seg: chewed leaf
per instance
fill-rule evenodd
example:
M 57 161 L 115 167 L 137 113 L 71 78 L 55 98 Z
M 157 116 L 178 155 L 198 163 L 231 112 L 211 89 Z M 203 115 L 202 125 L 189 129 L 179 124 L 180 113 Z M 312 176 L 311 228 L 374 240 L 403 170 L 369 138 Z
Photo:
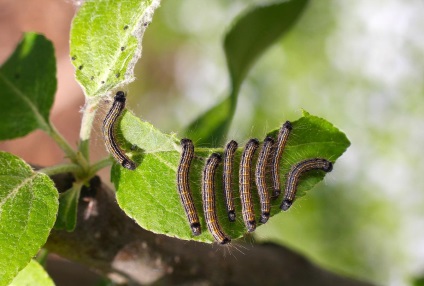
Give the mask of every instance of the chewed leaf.
M 194 240 L 211 243 L 213 239 L 205 224 L 202 208 L 201 195 L 201 173 L 207 157 L 213 152 L 223 153 L 223 149 L 217 149 L 195 148 L 195 155 L 190 170 L 190 185 L 196 209 L 199 215 L 203 234 L 197 237 L 193 237 L 177 192 L 176 174 L 180 158 L 181 149 L 178 144 L 170 144 L 166 151 L 156 151 L 146 152 L 134 157 L 139 166 L 135 171 L 129 171 L 116 164 L 112 170 L 112 178 L 117 190 L 117 199 L 120 207 L 142 227 L 153 232 L 188 240 Z M 340 157 L 350 144 L 346 136 L 330 123 L 323 119 L 304 112 L 303 117 L 292 123 L 293 128 L 281 161 L 281 183 L 285 183 L 285 176 L 291 165 L 305 159 L 317 157 L 326 158 L 334 163 L 338 157 Z M 236 154 L 233 181 L 237 219 L 236 223 L 230 223 L 227 218 L 222 188 L 222 165 L 218 170 L 215 180 L 218 219 L 225 232 L 233 239 L 241 237 L 246 231 L 241 218 L 241 207 L 238 192 L 238 166 L 243 148 L 239 148 Z M 318 182 L 324 178 L 324 172 L 316 171 L 303 176 L 298 187 L 298 197 L 304 195 Z M 159 142 L 165 135 L 154 129 L 150 129 L 150 134 L 146 134 L 146 124 L 138 120 L 137 124 L 141 134 Z M 252 179 L 252 191 L 257 219 L 259 222 L 259 199 Z M 271 216 L 281 213 L 279 206 L 281 202 L 281 198 L 272 202 L 272 209 Z M 137 135 L 132 134 L 132 141 L 137 140 L 142 143 L 142 138 L 136 139 Z M 274 135 L 278 132 L 278 128 L 268 134 Z M 122 130 L 125 139 L 129 141 L 125 136 L 126 131 Z M 124 123 L 120 128 L 126 128 Z M 137 146 L 143 150 L 142 145 Z
M 160 0 L 123 1 L 119 0 L 92 0 L 84 2 L 77 14 L 73 20 L 70 39 L 70 54 L 72 62 L 76 69 L 76 78 L 83 88 L 87 97 L 101 96 L 113 89 L 128 83 L 134 80 L 134 67 L 141 54 L 141 41 L 145 30 L 151 21 L 154 11 L 159 6 Z
M 11 139 L 23 136 L 37 129 L 50 130 L 48 125 L 50 110 L 52 106 L 56 89 L 56 64 L 53 47 L 52 43 L 43 36 L 32 33 L 26 33 L 14 52 L 4 65 L 0 68 L 0 105 L 2 109 L 2 119 L 0 122 L 0 139 Z
M 40 248 L 46 241 L 55 221 L 58 208 L 58 193 L 52 181 L 47 175 L 34 172 L 30 166 L 14 155 L 0 151 L 0 266 L 0 285 L 8 285 L 11 280 L 15 277 L 17 273 L 27 265 Z
M 55 284 L 41 265 L 35 260 L 31 260 L 31 261 L 15 278 L 9 286 L 35 285 L 40 286 L 54 286 Z

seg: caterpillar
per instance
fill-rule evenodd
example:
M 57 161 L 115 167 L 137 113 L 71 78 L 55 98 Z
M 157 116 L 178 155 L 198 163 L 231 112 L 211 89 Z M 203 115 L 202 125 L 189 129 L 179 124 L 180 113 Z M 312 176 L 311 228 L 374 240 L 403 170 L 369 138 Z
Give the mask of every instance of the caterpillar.
M 331 172 L 333 167 L 331 162 L 325 159 L 319 158 L 312 158 L 299 162 L 292 166 L 288 174 L 285 188 L 285 192 L 283 201 L 280 206 L 281 210 L 287 211 L 291 206 L 295 198 L 297 186 L 300 178 L 302 174 L 311 170 L 322 170 L 326 172 Z
M 114 158 L 118 162 L 125 168 L 132 170 L 136 169 L 136 164 L 129 158 L 121 148 L 117 142 L 116 135 L 116 130 L 115 125 L 118 119 L 122 112 L 125 108 L 126 97 L 124 91 L 118 91 L 115 96 L 112 106 L 104 119 L 102 128 L 103 136 L 106 147 L 108 151 Z
M 265 224 L 268 220 L 270 215 L 270 196 L 266 184 L 266 168 L 268 164 L 269 158 L 271 154 L 274 142 L 274 139 L 270 137 L 266 137 L 259 155 L 255 171 L 255 181 L 257 188 L 260 200 L 261 209 L 261 213 L 260 222 Z
M 290 121 L 286 121 L 282 126 L 279 131 L 276 144 L 274 150 L 274 154 L 272 162 L 272 168 L 271 170 L 273 182 L 273 192 L 272 197 L 275 199 L 280 195 L 281 191 L 280 177 L 279 172 L 279 168 L 281 157 L 285 147 L 289 134 L 292 129 L 292 125 Z
M 239 172 L 239 185 L 243 219 L 248 232 L 253 232 L 256 228 L 256 223 L 255 216 L 253 208 L 253 204 L 250 185 L 251 177 L 251 168 L 253 156 L 255 152 L 259 145 L 259 141 L 255 138 L 249 140 L 246 145 L 241 158 Z
M 189 179 L 189 171 L 192 160 L 194 156 L 194 145 L 190 139 L 185 138 L 181 140 L 182 151 L 180 161 L 178 166 L 177 175 L 177 185 L 179 196 L 191 228 L 193 235 L 197 236 L 201 234 L 201 227 L 199 221 L 198 215 L 196 209 L 194 205 L 193 199 L 190 188 Z
M 221 154 L 213 153 L 208 159 L 203 170 L 202 181 L 202 195 L 203 209 L 206 222 L 208 229 L 216 241 L 221 244 L 228 244 L 231 240 L 223 231 L 218 221 L 216 212 L 215 191 L 215 182 L 214 184 L 216 170 L 218 166 L 221 161 Z
M 232 183 L 232 179 L 233 161 L 235 152 L 237 149 L 238 145 L 236 141 L 232 140 L 226 145 L 224 153 L 223 174 L 223 185 L 225 201 L 229 221 L 234 222 L 236 217 L 234 203 L 233 198 Z

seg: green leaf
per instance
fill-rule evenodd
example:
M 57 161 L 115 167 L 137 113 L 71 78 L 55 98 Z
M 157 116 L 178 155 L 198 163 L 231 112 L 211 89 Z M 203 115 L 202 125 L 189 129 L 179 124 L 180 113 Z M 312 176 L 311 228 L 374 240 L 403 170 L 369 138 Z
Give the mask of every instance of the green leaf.
M 71 232 L 75 229 L 77 221 L 77 212 L 79 199 L 82 186 L 82 183 L 74 183 L 71 189 L 70 189 L 65 192 L 60 194 L 59 199 L 59 209 L 57 218 L 55 223 L 54 228 L 59 230 L 63 229 L 67 231 Z
M 73 20 L 70 38 L 70 53 L 72 62 L 76 69 L 76 77 L 87 97 L 102 96 L 111 90 L 134 80 L 134 67 L 141 54 L 141 42 L 144 31 L 152 19 L 154 10 L 159 6 L 160 0 L 135 0 L 131 1 L 111 0 L 97 0 L 95 1 L 85 1 Z
M 143 149 L 144 136 L 149 136 L 156 147 L 151 147 L 143 153 L 133 156 L 134 160 L 139 164 L 135 171 L 129 171 L 115 164 L 112 169 L 112 180 L 117 190 L 117 199 L 120 207 L 142 227 L 153 232 L 188 240 L 195 240 L 209 243 L 214 241 L 212 237 L 208 232 L 203 217 L 200 186 L 202 170 L 206 159 L 213 151 L 223 153 L 223 149 L 213 149 L 199 148 L 195 149 L 196 156 L 190 170 L 190 183 L 196 208 L 201 220 L 202 234 L 197 237 L 193 237 L 177 192 L 176 179 L 176 173 L 180 158 L 180 147 L 173 136 L 167 136 L 152 128 L 150 124 L 143 122 L 127 112 L 121 122 L 120 126 L 124 138 L 122 139 Z M 286 147 L 281 164 L 281 181 L 285 184 L 285 175 L 293 164 L 305 159 L 319 157 L 327 158 L 333 162 L 345 151 L 350 144 L 346 136 L 330 123 L 323 119 L 304 112 L 302 117 L 296 121 L 292 122 L 293 128 Z M 228 235 L 234 239 L 242 236 L 245 232 L 245 228 L 241 218 L 241 209 L 240 200 L 235 200 L 238 219 L 235 223 L 228 223 L 221 184 L 222 166 L 218 170 L 216 178 L 216 188 L 217 204 L 219 221 Z M 324 177 L 324 172 L 310 172 L 303 177 L 298 187 L 297 197 L 301 197 Z M 272 216 L 280 213 L 281 199 L 272 202 Z M 252 191 L 255 204 L 257 217 L 259 213 L 259 199 L 255 188 L 252 183 Z M 238 178 L 238 168 L 234 172 L 233 185 L 236 189 Z M 165 137 L 167 141 L 161 151 L 157 151 L 161 145 L 160 141 Z M 236 153 L 236 167 L 239 162 L 242 148 Z M 279 127 L 268 134 L 275 135 Z M 239 197 L 236 190 L 235 198 Z M 131 134 L 131 139 L 126 137 Z
M 155 129 L 153 125 L 147 122 L 142 122 L 138 117 L 134 116 L 131 112 L 125 111 L 119 124 L 121 130 L 122 136 L 131 146 L 136 146 L 143 149 L 144 152 L 148 153 L 172 151 L 177 147 L 174 146 L 179 145 L 179 141 L 174 134 L 168 135 L 163 133 L 156 129 Z
M 22 286 L 26 285 L 31 286 L 29 285 L 46 286 L 54 286 L 55 284 L 49 276 L 41 265 L 34 260 L 30 260 L 32 261 L 17 275 L 13 281 L 9 286 Z
M 189 134 L 192 139 L 200 144 L 207 144 L 214 147 L 221 143 L 217 138 L 225 138 L 229 128 L 232 118 L 234 112 L 232 100 L 233 96 L 229 96 L 221 102 L 210 109 L 190 124 L 185 130 L 185 134 Z
M 424 286 L 424 277 L 418 277 L 420 278 L 415 278 L 412 283 L 412 286 Z
M 236 20 L 236 22 L 226 36 L 224 41 L 224 45 L 227 62 L 230 73 L 232 85 L 232 89 L 237 91 L 252 65 L 261 54 L 281 37 L 285 33 L 289 30 L 300 16 L 306 5 L 309 0 L 294 0 L 275 3 L 265 6 L 258 6 L 246 13 Z
M 16 138 L 23 136 L 38 128 L 45 130 L 49 130 L 49 114 L 52 106 L 57 85 L 56 76 L 56 65 L 53 46 L 52 43 L 43 36 L 32 33 L 26 33 L 18 46 L 12 55 L 0 69 L 0 102 L 2 118 L 0 122 L 0 140 Z
M 242 14 L 235 22 L 230 30 L 225 37 L 224 42 L 224 48 L 232 86 L 229 97 L 202 115 L 189 125 L 186 131 L 197 143 L 220 144 L 215 138 L 225 138 L 235 110 L 240 87 L 250 69 L 258 58 L 273 44 L 283 35 L 288 32 L 302 13 L 306 6 L 309 0 L 294 0 L 275 3 L 264 6 L 257 6 Z
M 58 193 L 53 183 L 49 177 L 41 173 L 34 172 L 30 166 L 14 155 L 0 151 L 0 263 L 0 285 L 7 285 L 15 277 L 17 273 L 27 265 L 46 241 L 55 221 L 58 208 Z

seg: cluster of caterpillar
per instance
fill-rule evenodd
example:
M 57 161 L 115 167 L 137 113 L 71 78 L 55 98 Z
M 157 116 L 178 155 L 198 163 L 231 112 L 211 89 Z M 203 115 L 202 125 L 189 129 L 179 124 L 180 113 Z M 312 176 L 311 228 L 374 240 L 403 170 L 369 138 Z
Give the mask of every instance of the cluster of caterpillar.
M 265 138 L 257 160 L 254 175 L 255 182 L 259 197 L 261 213 L 259 221 L 263 224 L 267 222 L 270 216 L 271 200 L 278 198 L 281 192 L 281 186 L 279 170 L 281 158 L 293 125 L 287 120 L 281 127 L 276 140 L 270 136 Z M 222 160 L 222 155 L 214 152 L 207 160 L 203 169 L 201 186 L 203 208 L 206 224 L 215 241 L 221 244 L 228 244 L 232 239 L 223 232 L 217 217 L 215 193 L 215 173 Z M 254 154 L 261 144 L 255 137 L 247 142 L 242 153 L 239 169 L 239 191 L 242 209 L 242 215 L 244 223 L 248 232 L 253 232 L 256 228 L 256 221 L 252 197 L 251 186 Z M 177 189 L 193 235 L 197 236 L 201 234 L 201 227 L 190 189 L 189 172 L 194 153 L 194 143 L 186 138 L 181 140 L 182 151 L 177 173 Z M 113 104 L 104 120 L 102 129 L 106 147 L 111 155 L 125 168 L 133 171 L 137 165 L 129 158 L 117 143 L 115 136 L 115 124 L 125 107 L 125 93 L 119 90 L 115 96 Z M 303 173 L 313 170 L 321 170 L 329 173 L 332 169 L 332 162 L 322 158 L 312 158 L 295 163 L 290 169 L 287 175 L 283 200 L 280 206 L 281 210 L 287 211 L 295 200 L 297 186 Z M 234 155 L 238 147 L 238 143 L 233 140 L 226 145 L 223 156 L 223 175 L 222 179 L 224 192 L 224 197 L 229 221 L 234 223 L 236 216 L 233 198 L 232 181 Z M 273 187 L 271 195 L 266 184 L 266 174 L 269 167 L 271 168 L 271 176 Z
M 259 221 L 263 224 L 269 220 L 271 205 L 271 199 L 276 199 L 281 192 L 279 171 L 281 157 L 292 127 L 291 123 L 287 121 L 281 127 L 276 140 L 270 137 L 266 137 L 262 145 L 254 171 L 254 178 L 260 201 L 261 214 Z M 221 244 L 228 244 L 231 240 L 223 231 L 218 221 L 216 208 L 215 189 L 215 173 L 222 160 L 222 155 L 214 152 L 207 160 L 203 169 L 201 186 L 203 208 L 206 224 L 215 241 Z M 239 190 L 243 220 L 248 232 L 253 232 L 256 228 L 256 221 L 252 197 L 251 186 L 254 154 L 261 144 L 254 138 L 247 142 L 242 153 L 239 169 Z M 182 151 L 177 173 L 177 189 L 188 220 L 194 236 L 201 234 L 200 224 L 191 193 L 189 181 L 189 171 L 191 162 L 194 156 L 194 145 L 190 139 L 185 138 L 181 140 Z M 332 163 L 326 159 L 318 158 L 311 158 L 294 164 L 288 173 L 284 193 L 284 197 L 279 209 L 285 211 L 289 209 L 295 198 L 297 186 L 301 175 L 311 170 L 321 170 L 327 172 L 332 171 Z M 234 223 L 236 216 L 233 199 L 232 180 L 234 155 L 239 145 L 233 140 L 226 145 L 223 157 L 223 181 L 224 197 L 229 221 Z M 271 167 L 273 186 L 272 197 L 266 185 L 266 173 L 269 166 Z

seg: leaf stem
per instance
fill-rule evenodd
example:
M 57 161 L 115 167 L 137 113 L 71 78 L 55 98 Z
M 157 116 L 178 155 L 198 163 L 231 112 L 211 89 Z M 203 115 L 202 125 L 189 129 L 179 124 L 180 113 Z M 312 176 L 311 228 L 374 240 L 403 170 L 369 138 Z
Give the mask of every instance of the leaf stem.
M 83 169 L 87 170 L 89 168 L 89 164 L 85 157 L 79 152 L 75 152 L 74 150 L 54 126 L 50 121 L 49 124 L 49 128 L 47 131 L 48 133 L 59 146 L 65 153 L 68 158 L 74 163 L 80 165 Z
M 48 167 L 40 169 L 39 172 L 43 173 L 49 176 L 50 176 L 63 173 L 77 173 L 82 171 L 81 166 L 71 163 L 69 164 L 64 164 Z
M 38 263 L 44 267 L 46 266 L 47 258 L 49 251 L 45 248 L 41 248 L 35 258 L 35 259 Z
M 94 175 L 95 174 L 100 170 L 104 168 L 113 164 L 113 159 L 109 156 L 98 161 L 92 165 L 90 169 L 90 173 Z
M 96 113 L 100 100 L 100 99 L 96 97 L 94 98 L 86 98 L 86 104 L 84 110 L 81 124 L 80 137 L 80 141 L 78 149 L 86 160 L 89 161 L 89 141 L 91 133 L 92 127 Z

